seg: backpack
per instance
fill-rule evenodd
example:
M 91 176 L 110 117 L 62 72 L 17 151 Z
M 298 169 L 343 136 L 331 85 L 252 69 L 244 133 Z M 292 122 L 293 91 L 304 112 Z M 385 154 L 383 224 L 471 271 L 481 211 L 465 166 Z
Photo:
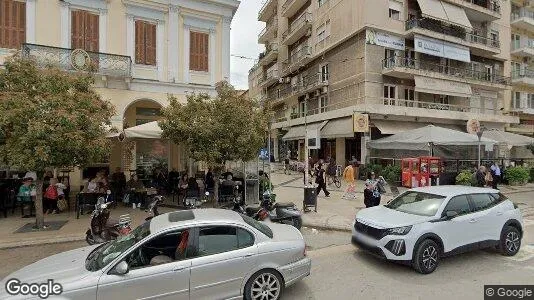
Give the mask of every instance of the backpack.
M 52 199 L 56 199 L 58 198 L 58 194 L 57 189 L 54 185 L 50 185 L 52 186 L 47 187 L 46 191 L 44 195 L 45 198 Z

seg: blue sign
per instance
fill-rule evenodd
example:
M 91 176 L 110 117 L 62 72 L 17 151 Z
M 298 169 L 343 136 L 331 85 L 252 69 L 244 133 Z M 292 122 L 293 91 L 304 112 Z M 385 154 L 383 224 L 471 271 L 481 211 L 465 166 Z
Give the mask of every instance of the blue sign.
M 263 148 L 260 151 L 260 155 L 259 155 L 261 159 L 267 159 L 268 157 L 268 153 L 267 149 Z

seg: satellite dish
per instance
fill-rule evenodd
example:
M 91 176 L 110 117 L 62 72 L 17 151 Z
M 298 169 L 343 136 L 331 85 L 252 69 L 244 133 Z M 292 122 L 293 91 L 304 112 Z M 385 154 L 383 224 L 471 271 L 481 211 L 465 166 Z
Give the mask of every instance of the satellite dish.
M 479 121 L 476 119 L 472 119 L 468 120 L 466 128 L 467 132 L 471 134 L 475 134 L 481 130 L 481 126 Z

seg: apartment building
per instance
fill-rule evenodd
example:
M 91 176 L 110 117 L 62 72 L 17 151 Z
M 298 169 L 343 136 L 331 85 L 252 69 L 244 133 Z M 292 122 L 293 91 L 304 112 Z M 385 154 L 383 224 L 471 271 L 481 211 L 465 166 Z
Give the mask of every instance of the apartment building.
M 198 92 L 214 93 L 215 82 L 230 79 L 230 24 L 239 4 L 236 0 L 0 0 L 0 66 L 8 56 L 18 52 L 25 57 L 31 58 L 43 65 L 52 64 L 64 69 L 85 71 L 91 68 L 95 73 L 95 88 L 102 98 L 108 100 L 115 106 L 116 114 L 112 120 L 114 126 L 120 130 L 159 119 L 160 109 L 168 104 L 168 96 L 173 95 L 184 102 L 187 93 Z M 146 140 L 137 140 L 135 148 L 134 162 L 132 166 L 126 166 L 122 159 L 125 151 L 120 141 L 115 141 L 111 159 L 102 165 L 113 170 L 117 167 L 130 168 L 149 168 L 156 162 L 162 163 L 169 168 L 184 169 L 185 159 L 180 145 L 173 145 L 164 140 Z
M 533 136 L 534 134 L 534 1 L 523 1 L 515 0 L 511 2 L 511 14 L 510 19 L 511 31 L 511 43 L 512 97 L 511 110 L 518 114 L 520 118 L 520 124 L 510 124 L 507 129 L 511 132 Z
M 337 163 L 343 165 L 353 157 L 364 162 L 368 156 L 367 141 L 429 124 L 466 131 L 467 120 L 476 119 L 486 128 L 504 129 L 507 124 L 519 123 L 519 118 L 509 113 L 511 81 L 510 76 L 510 36 L 509 18 L 511 6 L 508 1 L 488 0 L 267 0 L 259 12 L 257 19 L 267 24 L 257 39 L 266 46 L 265 52 L 260 55 L 258 63 L 249 71 L 250 95 L 270 102 L 275 110 L 275 119 L 272 125 L 273 149 L 277 158 L 284 157 L 288 149 L 299 159 L 304 159 L 304 124 L 307 124 L 308 134 L 319 139 L 311 153 L 317 158 L 335 157 Z

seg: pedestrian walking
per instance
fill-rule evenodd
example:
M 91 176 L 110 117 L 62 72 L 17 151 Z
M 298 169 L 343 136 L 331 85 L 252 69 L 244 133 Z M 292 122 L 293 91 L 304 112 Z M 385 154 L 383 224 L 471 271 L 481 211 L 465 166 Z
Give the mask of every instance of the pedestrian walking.
M 288 150 L 285 158 L 284 165 L 284 174 L 290 175 L 290 166 L 291 150 Z
M 480 166 L 476 172 L 475 175 L 475 185 L 478 187 L 484 187 L 486 184 L 486 170 L 485 166 Z
M 325 171 L 322 164 L 319 164 L 316 178 L 315 183 L 318 185 L 316 189 L 316 195 L 320 195 L 319 194 L 322 189 L 326 197 L 329 197 L 330 193 L 330 192 L 327 191 L 326 184 L 326 180 Z
M 492 178 L 493 176 L 492 187 L 494 189 L 498 189 L 498 183 L 500 183 L 501 179 L 501 171 L 500 167 L 497 162 L 494 162 L 492 166 L 490 167 Z
M 381 193 L 378 185 L 383 185 L 384 181 L 381 177 L 377 178 L 375 172 L 369 172 L 365 183 L 364 196 L 364 203 L 367 208 L 379 205 L 381 200 Z
M 347 187 L 342 197 L 342 199 L 356 199 L 356 190 L 355 183 L 356 179 L 355 168 L 354 169 L 355 162 L 351 162 L 344 170 L 343 174 L 343 178 L 347 185 Z

